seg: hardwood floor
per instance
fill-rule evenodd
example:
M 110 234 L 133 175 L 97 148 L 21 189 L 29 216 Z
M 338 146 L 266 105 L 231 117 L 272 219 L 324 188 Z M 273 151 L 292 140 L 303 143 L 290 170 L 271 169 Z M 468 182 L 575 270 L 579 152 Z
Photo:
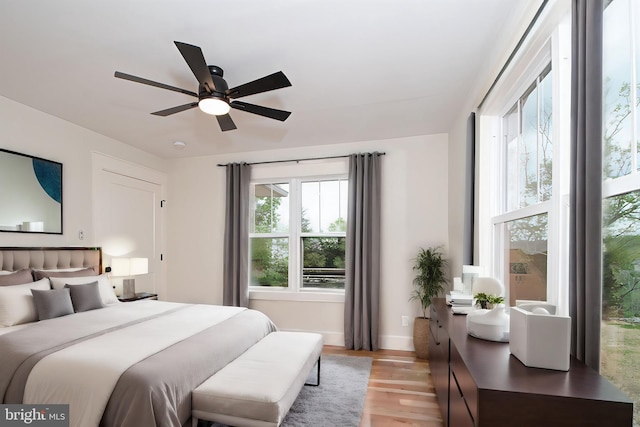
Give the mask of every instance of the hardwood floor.
M 391 350 L 382 350 L 375 352 L 346 350 L 340 347 L 324 346 L 323 354 L 336 354 L 372 357 L 373 361 L 360 427 L 416 426 L 431 427 L 440 427 L 444 426 L 434 390 L 427 360 L 417 359 L 414 352 Z

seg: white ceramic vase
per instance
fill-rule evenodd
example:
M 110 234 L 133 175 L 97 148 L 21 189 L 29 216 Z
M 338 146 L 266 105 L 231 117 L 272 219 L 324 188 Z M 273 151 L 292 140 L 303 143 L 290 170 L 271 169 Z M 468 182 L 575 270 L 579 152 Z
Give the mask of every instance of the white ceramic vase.
M 470 312 L 467 316 L 467 329 L 469 334 L 478 338 L 494 341 L 508 341 L 509 333 L 509 326 L 510 322 L 509 315 L 505 313 L 505 304 L 500 304 L 490 310 L 478 310 Z

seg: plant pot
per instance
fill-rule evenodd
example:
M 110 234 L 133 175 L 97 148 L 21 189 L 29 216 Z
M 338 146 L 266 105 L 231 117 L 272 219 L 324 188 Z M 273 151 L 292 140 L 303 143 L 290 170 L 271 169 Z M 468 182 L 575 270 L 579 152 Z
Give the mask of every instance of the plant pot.
M 416 354 L 417 357 L 421 359 L 428 359 L 429 335 L 429 319 L 424 317 L 417 317 L 414 319 L 413 334 L 413 343 Z

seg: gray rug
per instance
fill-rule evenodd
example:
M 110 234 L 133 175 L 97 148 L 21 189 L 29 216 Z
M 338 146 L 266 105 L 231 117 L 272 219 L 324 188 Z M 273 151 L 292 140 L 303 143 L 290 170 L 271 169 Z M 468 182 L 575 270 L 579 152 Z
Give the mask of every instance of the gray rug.
M 280 427 L 355 427 L 359 426 L 371 369 L 372 359 L 368 357 L 361 357 L 338 355 L 323 355 L 321 363 L 321 381 L 318 387 L 304 386 Z M 314 367 L 307 382 L 316 383 L 316 368 Z M 213 422 L 212 427 L 224 427 L 219 424 Z

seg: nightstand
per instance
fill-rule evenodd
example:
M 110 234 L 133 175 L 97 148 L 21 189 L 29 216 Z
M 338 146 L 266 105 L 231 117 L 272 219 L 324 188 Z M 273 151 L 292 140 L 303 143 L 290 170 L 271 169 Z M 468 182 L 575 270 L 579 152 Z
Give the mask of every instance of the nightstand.
M 122 302 L 129 302 L 147 299 L 153 300 L 157 300 L 158 299 L 158 295 L 154 293 L 142 292 L 140 293 L 136 293 L 134 297 L 125 298 L 123 297 L 118 297 L 118 300 Z

